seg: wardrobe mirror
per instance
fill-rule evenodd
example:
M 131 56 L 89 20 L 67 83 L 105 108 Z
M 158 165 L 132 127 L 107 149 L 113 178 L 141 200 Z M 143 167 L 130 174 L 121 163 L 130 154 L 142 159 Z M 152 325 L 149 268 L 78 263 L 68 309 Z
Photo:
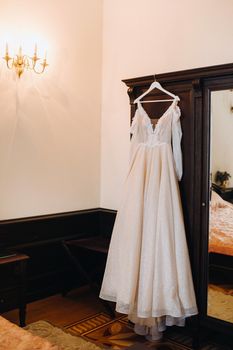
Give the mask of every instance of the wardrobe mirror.
M 211 91 L 211 119 L 210 162 L 210 197 L 209 220 L 209 244 L 208 248 L 209 252 L 208 283 L 208 299 L 207 314 L 212 317 L 233 323 L 233 147 L 232 143 L 233 137 L 233 89 L 217 91 Z

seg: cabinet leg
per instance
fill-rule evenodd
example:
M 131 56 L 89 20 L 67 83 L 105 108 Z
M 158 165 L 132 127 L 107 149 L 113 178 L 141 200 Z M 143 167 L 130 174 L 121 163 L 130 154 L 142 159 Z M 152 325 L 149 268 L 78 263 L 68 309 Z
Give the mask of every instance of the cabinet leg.
M 25 327 L 26 325 L 26 305 L 22 306 L 20 306 L 19 313 L 20 328 L 21 327 Z
M 20 326 L 23 327 L 26 325 L 26 302 L 25 298 L 26 286 L 26 268 L 27 264 L 26 261 L 21 261 L 20 266 L 20 277 L 19 296 L 19 318 Z

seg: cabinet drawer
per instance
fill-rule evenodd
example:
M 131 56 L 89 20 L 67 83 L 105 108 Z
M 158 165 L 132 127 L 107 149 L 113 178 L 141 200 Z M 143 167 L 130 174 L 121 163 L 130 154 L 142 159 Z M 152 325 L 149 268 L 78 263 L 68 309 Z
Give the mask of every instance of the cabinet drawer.
M 0 290 L 0 312 L 4 312 L 13 309 L 17 307 L 19 303 L 18 300 L 18 294 L 16 289 L 10 289 L 6 290 Z

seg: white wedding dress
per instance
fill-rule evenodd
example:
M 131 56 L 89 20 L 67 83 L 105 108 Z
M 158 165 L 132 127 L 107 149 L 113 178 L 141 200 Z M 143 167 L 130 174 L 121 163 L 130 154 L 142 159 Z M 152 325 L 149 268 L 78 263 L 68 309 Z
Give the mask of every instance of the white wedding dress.
M 135 322 L 135 332 L 142 335 L 146 335 L 148 339 L 156 340 L 160 338 L 167 325 L 178 325 L 183 326 L 186 317 L 197 314 L 197 310 L 186 240 L 178 182 L 182 176 L 182 156 L 180 143 L 182 135 L 180 120 L 180 110 L 175 99 L 154 128 L 148 115 L 139 102 L 131 127 L 131 158 L 127 177 L 125 182 L 122 201 L 118 211 L 112 235 L 100 297 L 107 300 L 116 302 L 116 311 L 127 314 L 130 321 Z

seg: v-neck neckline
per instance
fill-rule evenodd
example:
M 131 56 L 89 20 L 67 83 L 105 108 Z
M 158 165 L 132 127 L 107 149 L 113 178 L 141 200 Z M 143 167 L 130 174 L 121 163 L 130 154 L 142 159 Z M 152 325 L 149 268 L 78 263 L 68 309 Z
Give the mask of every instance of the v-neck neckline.
M 178 100 L 179 99 L 175 98 L 170 105 L 165 111 L 158 119 L 158 121 L 154 127 L 151 121 L 151 119 L 146 111 L 139 100 L 137 103 L 139 109 L 140 108 L 143 112 L 150 122 L 150 125 L 152 133 L 155 134 L 161 121 L 175 105 L 178 101 Z

